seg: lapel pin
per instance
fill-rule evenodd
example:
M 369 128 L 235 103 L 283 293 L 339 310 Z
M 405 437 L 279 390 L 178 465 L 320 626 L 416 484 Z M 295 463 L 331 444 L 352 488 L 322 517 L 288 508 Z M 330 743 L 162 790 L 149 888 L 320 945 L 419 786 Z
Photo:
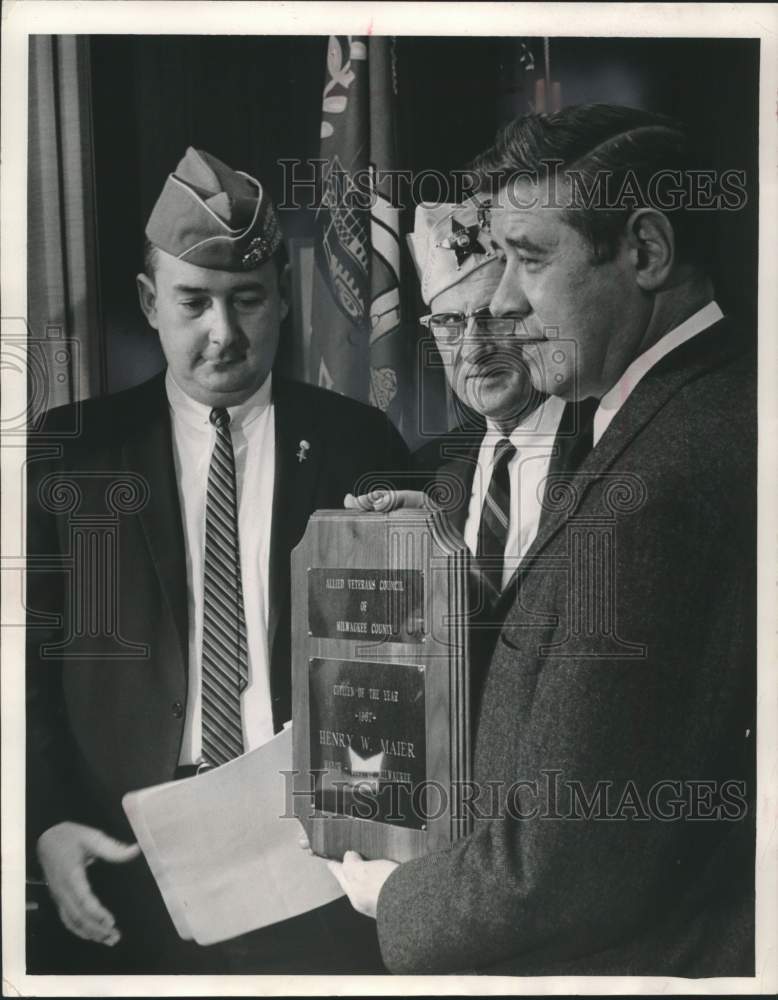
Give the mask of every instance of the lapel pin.
M 301 440 L 299 443 L 299 447 L 297 453 L 297 457 L 299 464 L 306 460 L 308 451 L 309 451 L 311 446 L 307 440 Z

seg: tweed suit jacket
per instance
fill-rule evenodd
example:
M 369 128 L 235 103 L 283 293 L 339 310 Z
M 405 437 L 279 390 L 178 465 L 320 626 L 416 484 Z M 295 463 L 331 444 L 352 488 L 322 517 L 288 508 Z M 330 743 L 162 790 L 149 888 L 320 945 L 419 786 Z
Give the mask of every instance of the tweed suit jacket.
M 406 863 L 392 873 L 378 896 L 377 924 L 383 959 L 393 973 L 474 971 L 514 975 L 585 974 L 713 976 L 753 974 L 755 669 L 756 382 L 754 345 L 725 319 L 671 352 L 644 376 L 568 487 L 549 498 L 554 506 L 503 598 L 504 621 L 486 675 L 476 728 L 473 773 L 483 792 L 476 804 L 473 833 L 448 850 Z

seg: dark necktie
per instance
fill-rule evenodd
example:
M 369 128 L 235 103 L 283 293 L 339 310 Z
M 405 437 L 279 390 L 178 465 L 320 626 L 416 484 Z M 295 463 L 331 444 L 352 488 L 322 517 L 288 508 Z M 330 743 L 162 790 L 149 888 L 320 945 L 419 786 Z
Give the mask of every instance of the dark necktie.
M 492 475 L 482 509 L 478 535 L 477 560 L 481 578 L 487 586 L 486 596 L 491 604 L 501 594 L 505 550 L 510 520 L 510 486 L 508 470 L 509 463 L 516 453 L 516 449 L 506 437 L 498 441 L 495 451 Z
M 216 766 L 242 754 L 241 694 L 248 681 L 248 663 L 239 549 L 235 465 L 230 429 L 230 416 L 225 408 L 213 408 L 209 419 L 216 429 L 216 439 L 210 462 L 207 491 L 204 572 L 204 610 L 202 656 L 202 750 L 207 762 Z
M 589 398 L 580 401 L 566 403 L 555 441 L 555 449 L 549 464 L 544 493 L 544 499 L 541 515 L 540 530 L 555 506 L 548 501 L 549 490 L 555 485 L 572 480 L 576 471 L 592 449 L 594 416 L 599 405 L 599 399 Z

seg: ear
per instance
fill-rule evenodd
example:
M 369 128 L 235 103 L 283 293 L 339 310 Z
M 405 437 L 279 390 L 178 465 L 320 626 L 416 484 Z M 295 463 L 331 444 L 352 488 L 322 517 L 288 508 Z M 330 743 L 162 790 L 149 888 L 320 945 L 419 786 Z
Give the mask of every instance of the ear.
M 626 236 L 638 286 L 647 291 L 657 291 L 667 284 L 675 262 L 675 239 L 672 225 L 665 214 L 655 209 L 638 209 L 631 214 L 626 225 Z
M 286 318 L 290 311 L 291 293 L 291 269 L 288 262 L 284 267 L 278 279 L 278 283 L 280 298 L 280 317 L 282 321 Z
M 141 273 L 136 276 L 136 282 L 139 298 L 141 308 L 150 326 L 154 329 L 158 329 L 157 311 L 156 302 L 156 290 L 153 282 L 145 273 Z

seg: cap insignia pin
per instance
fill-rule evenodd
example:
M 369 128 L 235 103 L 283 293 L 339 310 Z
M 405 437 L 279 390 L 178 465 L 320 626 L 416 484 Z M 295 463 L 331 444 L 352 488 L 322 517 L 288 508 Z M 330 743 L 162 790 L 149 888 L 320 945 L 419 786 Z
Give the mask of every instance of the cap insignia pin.
M 482 229 L 477 225 L 466 227 L 452 218 L 452 234 L 438 245 L 444 249 L 453 250 L 456 256 L 457 268 L 461 266 L 468 257 L 474 254 L 483 255 L 487 252 L 477 239 Z
M 262 237 L 255 237 L 249 244 L 247 252 L 242 256 L 242 265 L 248 269 L 256 265 L 269 257 L 272 253 L 272 249 L 268 241 Z

